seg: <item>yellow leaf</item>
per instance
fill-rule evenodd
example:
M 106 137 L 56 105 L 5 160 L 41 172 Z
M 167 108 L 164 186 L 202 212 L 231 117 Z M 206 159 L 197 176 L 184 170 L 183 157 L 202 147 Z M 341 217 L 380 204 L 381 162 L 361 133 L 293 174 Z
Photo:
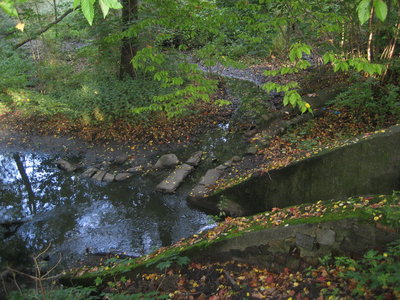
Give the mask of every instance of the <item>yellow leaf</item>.
M 24 30 L 25 24 L 21 22 L 20 22 L 14 27 L 17 29 L 21 31 L 22 33 Z

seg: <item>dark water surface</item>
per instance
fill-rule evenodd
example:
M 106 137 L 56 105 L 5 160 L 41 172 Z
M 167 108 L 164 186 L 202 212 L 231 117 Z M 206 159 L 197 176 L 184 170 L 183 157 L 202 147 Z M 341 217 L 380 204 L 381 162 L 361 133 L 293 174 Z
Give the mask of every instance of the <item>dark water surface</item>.
M 160 181 L 159 177 L 138 175 L 122 183 L 99 184 L 89 179 L 80 178 L 78 174 L 68 173 L 57 169 L 54 162 L 55 158 L 43 154 L 23 153 L 0 153 L 0 224 L 19 221 L 25 221 L 19 227 L 4 228 L 0 228 L 0 237 L 2 241 L 0 247 L 0 263 L 11 262 L 15 259 L 21 259 L 21 254 L 36 252 L 51 243 L 53 252 L 62 254 L 66 261 L 75 259 L 88 251 L 92 253 L 105 252 L 123 252 L 133 256 L 146 254 L 158 247 L 168 245 L 201 230 L 212 226 L 213 220 L 204 213 L 188 207 L 185 199 L 190 188 L 183 187 L 176 195 L 164 195 L 154 192 L 155 185 Z

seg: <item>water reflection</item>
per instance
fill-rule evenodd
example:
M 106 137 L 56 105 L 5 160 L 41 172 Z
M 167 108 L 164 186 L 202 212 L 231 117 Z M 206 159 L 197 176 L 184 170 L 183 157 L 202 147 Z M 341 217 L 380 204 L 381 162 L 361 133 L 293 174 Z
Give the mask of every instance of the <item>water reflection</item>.
M 203 213 L 188 207 L 185 198 L 188 191 L 184 190 L 175 195 L 162 195 L 153 191 L 160 178 L 144 177 L 138 176 L 126 182 L 103 185 L 97 184 L 90 180 L 82 179 L 77 175 L 60 171 L 55 166 L 53 157 L 29 153 L 2 153 L 0 157 L 0 223 L 7 223 L 22 220 L 23 223 L 11 237 L 4 238 L 0 250 L 0 257 L 3 256 L 3 261 L 12 259 L 6 253 L 7 247 L 19 243 L 30 252 L 37 251 L 51 242 L 56 252 L 61 252 L 66 258 L 75 257 L 88 251 L 95 252 L 125 252 L 130 255 L 142 255 L 158 247 L 170 244 L 197 231 L 210 223 L 210 218 Z

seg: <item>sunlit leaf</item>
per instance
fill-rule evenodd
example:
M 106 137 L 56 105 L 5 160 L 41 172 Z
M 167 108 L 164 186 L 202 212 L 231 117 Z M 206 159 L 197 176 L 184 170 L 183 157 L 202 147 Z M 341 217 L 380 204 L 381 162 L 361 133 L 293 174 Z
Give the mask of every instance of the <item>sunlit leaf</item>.
M 371 1 L 369 0 L 362 0 L 357 7 L 358 17 L 361 24 L 362 26 L 370 17 L 370 5 Z
M 385 2 L 381 0 L 374 0 L 373 4 L 375 11 L 376 15 L 382 22 L 386 19 L 388 11 L 388 8 Z

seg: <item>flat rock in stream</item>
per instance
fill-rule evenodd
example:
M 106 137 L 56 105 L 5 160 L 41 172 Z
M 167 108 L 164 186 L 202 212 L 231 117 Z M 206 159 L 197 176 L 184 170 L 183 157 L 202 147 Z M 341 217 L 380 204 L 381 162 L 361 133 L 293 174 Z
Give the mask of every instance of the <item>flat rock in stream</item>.
M 125 173 L 118 173 L 115 177 L 115 181 L 123 181 L 127 179 L 128 179 L 133 176 L 133 174 L 128 172 L 123 172 Z
M 206 173 L 201 179 L 199 183 L 193 188 L 190 194 L 190 197 L 195 199 L 204 197 L 209 191 L 209 187 L 210 187 L 215 184 L 216 184 L 217 180 L 221 177 L 224 172 L 228 167 L 227 165 L 221 165 L 213 169 L 209 169 Z
M 102 181 L 107 172 L 102 170 L 97 171 L 92 177 L 92 179 L 93 179 L 100 182 Z
M 99 171 L 99 169 L 92 167 L 90 168 L 89 168 L 82 173 L 81 176 L 87 178 L 88 178 L 92 177 L 95 173 Z
M 223 172 L 223 170 L 219 170 L 215 168 L 216 169 L 209 169 L 206 173 L 201 179 L 199 183 L 199 185 L 210 185 L 215 184 L 218 179 L 222 176 Z
M 114 181 L 115 177 L 115 175 L 110 173 L 106 173 L 104 176 L 102 181 L 105 182 L 109 183 Z
M 183 165 L 178 166 L 173 172 L 169 174 L 169 176 L 156 186 L 156 191 L 166 193 L 174 193 L 179 186 L 188 175 L 193 171 L 194 167 L 190 165 L 186 164 L 181 164 Z

